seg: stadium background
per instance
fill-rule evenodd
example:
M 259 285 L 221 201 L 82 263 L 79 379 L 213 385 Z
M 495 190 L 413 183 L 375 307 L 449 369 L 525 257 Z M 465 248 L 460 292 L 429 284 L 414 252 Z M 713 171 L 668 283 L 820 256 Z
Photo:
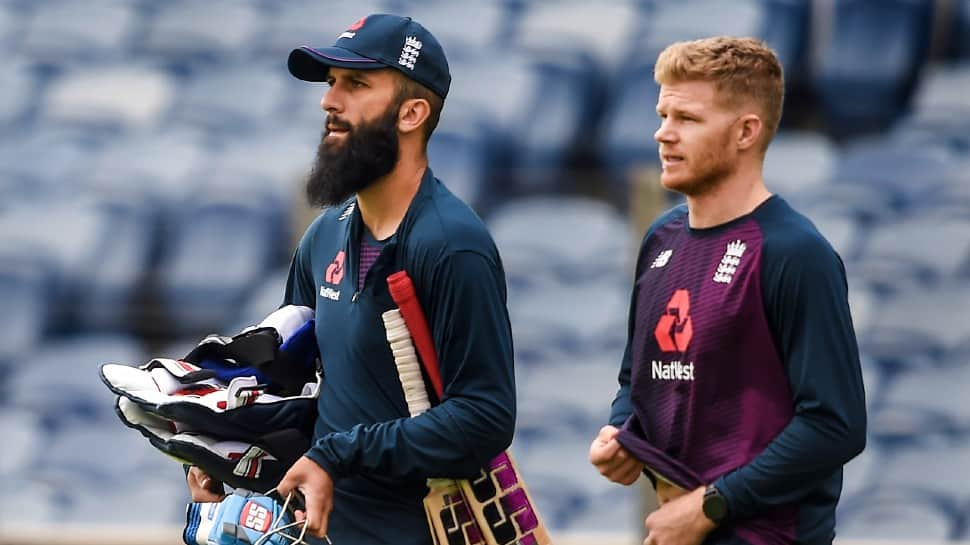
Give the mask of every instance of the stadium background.
M 160 456 L 136 433 L 120 426 L 96 369 L 104 361 L 139 363 L 153 356 L 180 356 L 206 332 L 232 333 L 270 313 L 278 305 L 291 246 L 312 214 L 301 203 L 301 177 L 312 160 L 324 120 L 318 104 L 323 88 L 292 80 L 285 71 L 285 56 L 295 44 L 329 44 L 344 27 L 366 13 L 382 10 L 415 16 L 440 38 L 452 64 L 454 83 L 430 151 L 434 172 L 487 219 L 506 262 L 516 348 L 520 417 L 513 447 L 549 527 L 577 542 L 638 543 L 642 489 L 612 486 L 586 462 L 588 443 L 607 416 L 623 345 L 633 254 L 646 223 L 675 200 L 658 189 L 652 60 L 671 41 L 716 34 L 761 36 L 776 49 L 787 71 L 788 97 L 781 131 L 768 153 L 766 178 L 770 187 L 812 217 L 846 260 L 870 408 L 870 436 L 867 451 L 847 467 L 838 534 L 852 539 L 970 540 L 970 151 L 970 0 L 938 0 L 344 1 L 0 1 L 0 300 L 7 322 L 0 330 L 0 543 L 175 543 L 187 496 L 179 465 Z

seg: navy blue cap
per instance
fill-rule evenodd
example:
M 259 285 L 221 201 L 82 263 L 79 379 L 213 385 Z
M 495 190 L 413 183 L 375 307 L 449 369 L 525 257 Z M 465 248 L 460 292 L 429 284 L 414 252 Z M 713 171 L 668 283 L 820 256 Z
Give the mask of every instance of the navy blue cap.
M 447 59 L 439 42 L 427 29 L 410 18 L 386 14 L 372 14 L 360 19 L 345 30 L 331 47 L 319 47 L 301 46 L 290 53 L 288 63 L 289 72 L 298 79 L 315 82 L 325 81 L 330 67 L 361 69 L 395 68 L 410 78 L 424 85 L 444 99 L 447 95 L 451 80 Z

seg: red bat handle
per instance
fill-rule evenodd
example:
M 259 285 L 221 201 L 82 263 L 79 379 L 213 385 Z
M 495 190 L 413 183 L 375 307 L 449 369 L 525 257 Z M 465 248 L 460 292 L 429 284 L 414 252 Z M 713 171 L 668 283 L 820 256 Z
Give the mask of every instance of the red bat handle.
M 439 400 L 443 399 L 443 386 L 433 341 L 424 312 L 417 298 L 413 283 L 406 271 L 402 270 L 391 275 L 387 279 L 388 288 L 392 298 L 398 307 L 401 315 L 414 341 L 415 346 Z

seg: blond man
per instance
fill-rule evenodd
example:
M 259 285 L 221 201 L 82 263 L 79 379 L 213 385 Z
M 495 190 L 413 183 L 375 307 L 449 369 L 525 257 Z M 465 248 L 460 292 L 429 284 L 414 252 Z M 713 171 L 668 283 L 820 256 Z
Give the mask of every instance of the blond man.
M 781 116 L 784 86 L 782 69 L 774 53 L 760 41 L 746 38 L 716 37 L 671 45 L 658 56 L 654 75 L 661 88 L 656 109 L 662 124 L 653 136 L 659 145 L 663 187 L 684 195 L 687 202 L 658 217 L 644 237 L 638 259 L 630 309 L 628 340 L 610 420 L 590 446 L 590 460 L 606 478 L 629 486 L 644 472 L 656 485 L 660 507 L 646 518 L 647 544 L 746 543 L 756 545 L 793 543 L 828 544 L 834 539 L 835 509 L 841 490 L 842 466 L 865 447 L 866 414 L 858 350 L 847 301 L 847 285 L 842 260 L 811 222 L 764 186 L 762 163 Z

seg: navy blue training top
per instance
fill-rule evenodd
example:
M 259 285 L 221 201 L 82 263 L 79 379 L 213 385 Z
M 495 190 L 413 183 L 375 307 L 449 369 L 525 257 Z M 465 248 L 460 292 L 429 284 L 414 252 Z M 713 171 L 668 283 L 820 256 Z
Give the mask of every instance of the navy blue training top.
M 706 542 L 745 541 L 754 545 L 793 543 L 828 544 L 834 539 L 835 509 L 842 487 L 842 466 L 864 448 L 866 416 L 858 349 L 849 310 L 843 262 L 810 221 L 774 195 L 751 213 L 714 228 L 690 229 L 686 205 L 678 206 L 661 217 L 649 228 L 640 249 L 630 312 L 628 342 L 619 376 L 620 389 L 613 405 L 610 423 L 622 427 L 618 440 L 659 477 L 688 489 L 714 483 L 727 498 L 730 518 Z
M 511 443 L 514 428 L 515 408 L 512 338 L 506 303 L 505 274 L 494 242 L 476 214 L 442 185 L 428 169 L 396 233 L 389 239 L 366 274 L 362 290 L 357 291 L 357 263 L 362 222 L 354 200 L 326 211 L 307 229 L 293 258 L 284 302 L 315 308 L 316 332 L 325 374 L 313 444 L 308 454 L 335 479 L 334 509 L 329 519 L 329 534 L 335 543 L 372 544 L 432 544 L 422 503 L 428 477 L 471 477 Z M 386 277 L 400 270 L 407 270 L 427 318 L 437 352 L 444 388 L 444 399 L 421 416 L 410 418 L 380 314 L 396 307 L 388 292 Z

